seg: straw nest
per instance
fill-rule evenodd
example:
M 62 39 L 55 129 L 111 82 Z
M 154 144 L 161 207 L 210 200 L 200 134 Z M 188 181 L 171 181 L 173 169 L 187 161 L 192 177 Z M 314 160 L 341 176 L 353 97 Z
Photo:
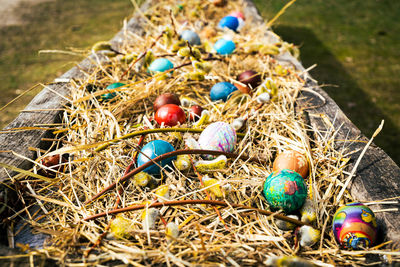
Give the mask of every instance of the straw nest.
M 382 246 L 360 251 L 340 250 L 331 231 L 332 217 L 339 204 L 354 201 L 349 193 L 340 194 L 348 175 L 345 170 L 351 154 L 347 147 L 349 142 L 336 143 L 335 137 L 336 129 L 327 126 L 328 130 L 321 132 L 306 123 L 302 109 L 296 106 L 296 101 L 305 85 L 303 73 L 274 59 L 274 54 L 291 52 L 296 55 L 296 48 L 284 42 L 272 43 L 264 34 L 268 29 L 264 27 L 253 27 L 250 17 L 239 33 L 216 31 L 216 36 L 201 35 L 203 46 L 186 48 L 202 52 L 200 64 L 208 63 L 212 70 L 204 72 L 193 66 L 193 56 L 180 57 L 173 48 L 179 40 L 177 33 L 186 28 L 198 31 L 216 29 L 218 20 L 233 10 L 241 10 L 244 3 L 231 1 L 224 7 L 217 7 L 206 1 L 186 1 L 181 7 L 169 0 L 164 0 L 141 14 L 146 23 L 144 37 L 126 30 L 123 45 L 114 48 L 120 55 L 110 50 L 97 53 L 93 62 L 95 67 L 84 79 L 71 81 L 71 94 L 63 118 L 63 126 L 55 132 L 57 138 L 49 151 L 40 151 L 33 170 L 37 178 L 21 179 L 21 183 L 28 185 L 30 194 L 22 194 L 26 204 L 39 204 L 39 215 L 32 213 L 27 221 L 36 231 L 50 235 L 42 249 L 36 250 L 69 265 L 80 263 L 99 264 L 117 260 L 134 265 L 163 264 L 171 265 L 208 264 L 244 265 L 269 264 L 274 256 L 297 255 L 316 265 L 364 264 L 369 255 L 382 255 L 388 260 L 400 259 L 400 255 L 386 250 Z M 135 169 L 135 164 L 127 170 L 142 144 L 158 139 L 169 141 L 177 149 L 186 149 L 185 140 L 189 137 L 198 138 L 199 132 L 157 132 L 144 135 L 140 131 L 160 128 L 154 120 L 153 102 L 159 94 L 171 91 L 189 102 L 195 102 L 209 111 L 209 121 L 202 124 L 189 122 L 173 128 L 203 129 L 211 122 L 222 121 L 231 123 L 239 117 L 246 120 L 234 152 L 238 156 L 229 158 L 225 168 L 202 173 L 190 166 L 188 170 L 167 167 L 144 187 L 136 176 L 124 182 L 117 182 L 127 173 Z M 277 153 L 291 149 L 305 154 L 310 165 L 310 174 L 306 180 L 310 200 L 317 215 L 312 227 L 321 231 L 321 239 L 312 246 L 299 246 L 297 230 L 283 231 L 278 228 L 275 213 L 269 216 L 252 209 L 270 210 L 262 194 L 263 183 L 272 170 L 272 164 Z M 270 81 L 264 88 L 271 96 L 271 101 L 259 104 L 256 89 L 251 96 L 238 91 L 226 102 L 211 102 L 208 90 L 218 81 L 233 81 L 237 75 L 248 68 L 262 73 L 263 81 Z M 207 53 L 215 40 L 226 34 L 230 35 L 237 45 L 235 52 L 227 57 Z M 146 71 L 147 64 L 157 57 L 167 57 L 176 67 L 172 73 L 168 71 L 152 75 Z M 44 157 L 57 154 L 67 155 L 59 171 L 50 170 L 41 163 Z M 92 215 L 144 203 L 144 208 L 117 214 L 108 214 L 93 220 L 84 220 Z M 199 200 L 224 201 L 228 206 L 204 204 L 178 204 L 184 200 Z M 150 204 L 176 200 L 178 205 L 149 208 Z M 116 186 L 91 202 L 93 196 L 116 181 Z M 101 95 L 115 91 L 117 96 L 110 101 L 101 100 Z M 123 82 L 125 86 L 110 90 L 104 89 L 114 82 Z M 200 160 L 200 155 L 190 155 L 191 164 Z M 206 184 L 206 177 L 217 183 Z M 247 209 L 237 205 L 252 207 Z

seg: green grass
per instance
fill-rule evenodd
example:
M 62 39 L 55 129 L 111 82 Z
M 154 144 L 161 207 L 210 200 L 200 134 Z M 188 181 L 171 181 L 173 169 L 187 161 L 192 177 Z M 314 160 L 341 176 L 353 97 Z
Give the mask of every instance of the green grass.
M 334 1 L 318 0 L 309 1 L 298 0 L 274 23 L 273 30 L 285 40 L 301 46 L 301 60 L 306 68 L 316 63 L 317 67 L 310 74 L 322 84 L 336 85 L 323 87 L 346 114 L 366 136 L 370 137 L 383 118 L 386 125 L 380 135 L 375 139 L 375 143 L 385 150 L 396 162 L 400 164 L 400 56 L 400 25 L 397 21 L 400 14 L 400 1 L 382 0 L 338 0 Z M 276 0 L 254 0 L 264 18 L 271 19 L 284 5 L 288 1 Z
M 91 45 L 98 41 L 111 39 L 122 27 L 124 18 L 130 16 L 134 10 L 130 0 L 56 0 L 39 4 L 31 8 L 21 7 L 22 17 L 27 23 L 21 26 L 13 26 L 0 28 L 0 79 L 1 83 L 0 90 L 3 96 L 0 100 L 0 107 L 7 103 L 23 91 L 40 82 L 50 82 L 84 58 L 84 56 L 75 56 L 55 54 L 38 54 L 39 50 L 55 49 L 60 50 L 67 50 L 71 47 L 82 49 L 90 49 Z M 41 88 L 38 88 L 27 95 L 0 113 L 0 127 L 2 128 L 16 116 L 19 112 Z

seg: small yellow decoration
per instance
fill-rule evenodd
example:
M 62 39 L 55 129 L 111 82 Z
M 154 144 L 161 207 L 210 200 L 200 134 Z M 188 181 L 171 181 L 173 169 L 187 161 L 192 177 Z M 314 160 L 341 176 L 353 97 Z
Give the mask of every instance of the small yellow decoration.
M 121 215 L 117 215 L 114 220 L 113 219 L 110 225 L 110 230 L 116 239 L 117 238 L 121 239 L 122 238 L 126 238 L 130 237 L 130 231 L 132 228 L 133 224 L 131 220 L 125 218 Z
M 182 171 L 190 169 L 191 165 L 190 159 L 189 155 L 178 155 L 176 160 L 174 162 L 175 167 L 179 170 Z
M 155 191 L 155 194 L 163 200 L 164 199 L 169 199 L 169 186 L 167 185 L 163 185 L 159 186 Z
M 134 175 L 134 181 L 135 185 L 143 187 L 147 186 L 151 181 L 153 179 L 152 176 L 145 172 L 139 172 L 138 174 Z
M 207 172 L 224 169 L 226 165 L 227 161 L 227 159 L 225 155 L 221 155 L 216 158 L 212 160 L 200 160 L 195 163 L 195 165 L 196 169 L 200 172 Z
M 177 224 L 173 222 L 169 222 L 166 227 L 166 231 L 165 232 L 167 241 L 170 242 L 177 238 L 179 235 L 179 228 Z
M 209 176 L 204 176 L 202 179 L 202 181 L 204 185 L 204 187 L 206 187 L 209 192 L 213 193 L 216 197 L 221 198 L 224 196 L 224 193 L 219 183 L 219 180 L 213 178 L 207 177 Z

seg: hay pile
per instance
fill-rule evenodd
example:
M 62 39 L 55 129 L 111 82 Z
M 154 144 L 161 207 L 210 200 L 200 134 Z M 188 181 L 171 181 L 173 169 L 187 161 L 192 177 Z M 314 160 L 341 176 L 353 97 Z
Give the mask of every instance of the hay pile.
M 305 84 L 301 74 L 291 66 L 275 61 L 274 54 L 291 52 L 296 55 L 296 48 L 284 42 L 272 43 L 264 34 L 268 28 L 253 27 L 250 17 L 239 33 L 218 30 L 216 36 L 207 39 L 202 33 L 202 47 L 189 47 L 201 52 L 201 63 L 213 68 L 207 73 L 201 73 L 192 65 L 193 57 L 180 57 L 174 47 L 180 38 L 176 33 L 188 28 L 200 33 L 205 27 L 216 30 L 219 19 L 235 10 L 241 10 L 244 4 L 240 1 L 230 1 L 226 7 L 217 7 L 207 1 L 186 1 L 180 6 L 170 0 L 162 0 L 141 14 L 146 21 L 144 37 L 127 31 L 123 45 L 113 48 L 123 55 L 111 51 L 98 53 L 95 68 L 85 79 L 72 81 L 70 100 L 64 115 L 63 127 L 56 131 L 57 138 L 49 151 L 40 151 L 33 171 L 46 177 L 55 172 L 40 164 L 43 158 L 50 155 L 63 154 L 67 160 L 53 178 L 20 180 L 31 187 L 30 193 L 22 196 L 27 203 L 39 203 L 41 216 L 30 215 L 32 219 L 27 221 L 36 231 L 51 235 L 41 252 L 68 265 L 77 263 L 100 264 L 116 260 L 135 265 L 162 264 L 175 265 L 204 264 L 250 265 L 267 264 L 271 257 L 297 255 L 316 265 L 364 264 L 368 254 L 383 254 L 390 260 L 400 259 L 400 255 L 375 248 L 359 252 L 340 250 L 331 231 L 332 217 L 339 204 L 354 201 L 347 190 L 343 195 L 339 194 L 347 177 L 346 166 L 352 152 L 344 145 L 336 146 L 335 129 L 320 132 L 306 124 L 301 108 L 296 107 L 296 101 Z M 239 118 L 247 119 L 234 151 L 238 156 L 228 159 L 226 167 L 206 173 L 200 173 L 191 166 L 188 171 L 165 167 L 161 176 L 144 186 L 136 176 L 123 183 L 118 180 L 137 166 L 127 169 L 143 144 L 159 139 L 170 142 L 176 150 L 186 148 L 185 141 L 188 137 L 198 138 L 199 132 L 212 122 L 221 121 L 230 123 Z M 321 239 L 311 247 L 299 247 L 296 231 L 282 231 L 277 226 L 275 217 L 239 207 L 239 205 L 265 210 L 270 210 L 262 194 L 263 183 L 272 170 L 272 164 L 277 153 L 290 149 L 305 153 L 310 165 L 310 174 L 306 181 L 310 198 L 318 216 L 312 226 L 321 231 Z M 173 92 L 188 103 L 195 102 L 209 111 L 209 122 L 202 124 L 190 122 L 173 128 L 182 128 L 181 132 L 155 132 L 142 135 L 144 130 L 160 128 L 154 120 L 153 102 L 157 96 L 166 92 Z M 216 82 L 233 81 L 238 74 L 251 68 L 262 74 L 263 81 L 268 81 L 264 90 L 269 91 L 272 100 L 267 103 L 258 103 L 256 89 L 251 96 L 236 91 L 227 102 L 211 102 L 208 91 Z M 227 57 L 208 53 L 213 42 L 228 33 L 237 45 L 235 52 Z M 145 70 L 151 59 L 166 56 L 175 66 L 173 73 L 167 72 L 152 75 Z M 214 200 L 228 202 L 228 207 L 201 204 L 179 205 L 148 208 L 153 203 L 184 200 Z M 93 220 L 83 220 L 91 215 L 144 203 L 143 209 L 112 215 L 108 214 Z M 93 196 L 116 181 L 116 186 L 91 202 Z M 101 95 L 115 91 L 117 96 L 110 101 L 102 100 Z M 114 82 L 123 82 L 125 86 L 110 90 L 104 89 Z M 201 155 L 190 155 L 191 162 L 199 161 Z M 206 184 L 204 177 L 215 179 L 216 184 Z M 150 222 L 149 214 L 160 215 Z M 102 50 L 98 44 L 95 50 Z

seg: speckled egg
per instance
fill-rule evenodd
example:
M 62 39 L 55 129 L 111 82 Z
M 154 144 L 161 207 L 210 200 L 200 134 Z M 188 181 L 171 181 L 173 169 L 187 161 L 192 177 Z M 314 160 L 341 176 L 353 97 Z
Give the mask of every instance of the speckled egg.
M 174 147 L 166 141 L 162 140 L 154 140 L 145 145 L 141 150 L 137 159 L 137 165 L 138 167 L 159 156 L 169 152 L 175 151 Z M 155 175 L 159 175 L 161 170 L 159 166 L 164 167 L 168 165 L 172 166 L 172 160 L 176 160 L 176 156 L 162 160 L 161 162 L 158 162 L 158 165 L 154 164 L 150 166 L 143 170 L 145 172 Z
M 199 137 L 198 142 L 201 149 L 212 150 L 227 152 L 232 152 L 236 144 L 237 138 L 235 129 L 229 124 L 225 122 L 215 122 L 206 127 Z M 213 156 L 208 155 L 204 157 L 209 159 L 214 158 Z
M 108 93 L 101 95 L 101 99 L 104 101 L 108 101 L 114 98 L 117 94 L 116 92 L 110 92 L 112 93 Z M 108 90 L 115 89 L 121 87 L 125 85 L 124 83 L 116 82 L 118 83 L 113 83 L 107 86 L 106 89 L 110 89 Z
M 214 45 L 213 49 L 214 48 L 218 54 L 223 55 L 228 55 L 232 54 L 236 47 L 235 43 L 231 40 L 223 39 L 219 39 Z
M 288 150 L 284 152 L 283 152 L 278 155 L 274 161 L 273 166 L 273 171 L 279 171 L 283 169 L 289 169 L 294 171 L 298 173 L 304 178 L 308 177 L 309 171 L 309 165 L 306 156 L 294 150 Z
M 361 203 L 353 202 L 339 208 L 336 212 L 333 219 L 333 233 L 338 243 L 346 249 L 357 249 L 369 247 L 375 243 L 377 232 L 377 225 L 375 215 L 371 209 Z
M 228 82 L 219 82 L 212 87 L 210 91 L 210 97 L 212 101 L 217 101 L 219 100 L 226 101 L 234 91 L 238 90 L 236 86 Z
M 188 42 L 189 44 L 193 46 L 196 45 L 200 45 L 201 43 L 199 35 L 195 32 L 190 30 L 184 30 L 181 34 L 180 38 Z
M 282 209 L 285 213 L 289 213 L 294 211 L 300 208 L 304 203 L 307 197 L 307 188 L 303 178 L 297 173 L 291 170 L 286 169 L 278 172 L 274 172 L 268 176 L 264 184 L 263 191 L 264 196 L 266 200 L 270 206 L 272 210 L 277 210 Z
M 239 25 L 239 21 L 237 17 L 231 16 L 225 16 L 219 21 L 218 26 L 218 27 L 222 29 L 226 27 L 227 28 L 232 29 L 230 30 L 236 31 Z
M 150 65 L 148 69 L 150 73 L 163 72 L 173 68 L 174 67 L 172 62 L 169 60 L 165 58 L 157 58 L 159 59 L 155 59 Z

